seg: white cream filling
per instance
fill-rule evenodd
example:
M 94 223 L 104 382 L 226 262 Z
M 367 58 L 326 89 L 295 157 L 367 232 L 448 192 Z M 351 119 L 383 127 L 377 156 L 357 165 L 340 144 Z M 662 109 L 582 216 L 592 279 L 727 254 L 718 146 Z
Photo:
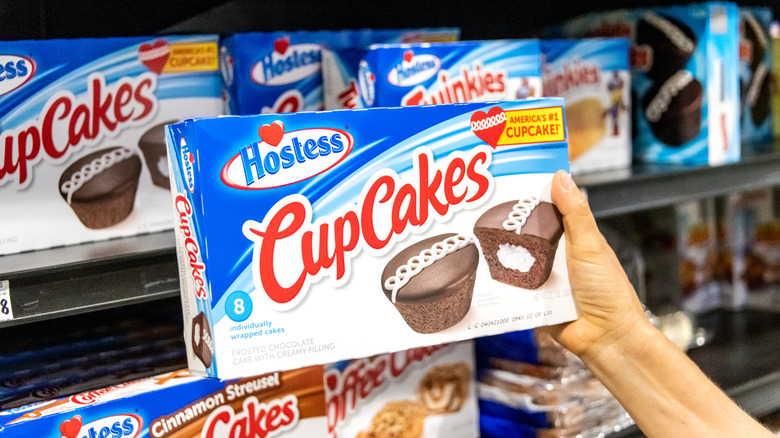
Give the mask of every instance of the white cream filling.
M 535 262 L 535 259 L 528 250 L 520 246 L 505 243 L 500 245 L 497 254 L 498 260 L 504 267 L 522 272 L 528 272 Z

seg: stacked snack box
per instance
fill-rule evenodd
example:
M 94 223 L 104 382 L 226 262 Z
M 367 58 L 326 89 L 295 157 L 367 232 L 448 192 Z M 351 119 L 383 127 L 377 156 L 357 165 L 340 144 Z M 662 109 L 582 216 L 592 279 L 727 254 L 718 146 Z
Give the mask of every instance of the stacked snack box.
M 632 38 L 632 87 L 634 95 L 634 158 L 639 161 L 657 163 L 720 164 L 740 160 L 738 51 L 738 21 L 736 4 L 723 2 L 708 2 L 692 5 L 633 9 L 591 14 L 574 19 L 552 33 L 560 32 L 568 37 L 624 36 Z
M 5 211 L 15 213 L 0 215 L 0 255 L 161 230 L 171 228 L 170 187 L 164 142 L 163 125 L 191 117 L 221 115 L 222 111 L 216 35 L 1 42 L 0 47 L 2 65 L 0 87 L 0 123 L 3 147 L 0 151 L 0 197 Z
M 579 40 L 541 40 L 542 60 L 543 96 L 556 96 L 565 98 L 571 167 L 572 174 L 618 168 L 625 168 L 631 166 L 631 107 L 629 57 L 629 41 L 625 39 L 593 39 Z
M 388 43 L 442 41 L 456 41 L 459 37 L 459 30 L 455 28 L 428 29 L 311 31 L 260 33 L 261 32 L 232 34 L 222 40 L 220 51 L 220 64 L 231 114 L 242 114 L 279 113 L 320 110 L 324 109 L 322 84 L 321 54 L 323 50 L 363 46 L 375 43 Z
M 577 358 L 566 351 L 546 334 L 533 330 L 528 330 L 485 338 L 477 339 L 478 363 L 478 393 L 480 412 L 480 436 L 485 438 L 528 437 L 592 437 L 605 436 L 629 427 L 633 422 L 617 401 Z
M 771 188 L 746 192 L 730 196 L 728 200 L 729 214 L 727 218 L 728 236 L 733 255 L 734 294 L 731 300 L 726 304 L 730 308 L 738 309 L 747 308 L 775 311 L 780 311 L 780 214 L 778 214 L 778 200 L 776 191 Z
M 681 307 L 686 311 L 696 314 L 719 308 L 727 301 L 731 291 L 732 269 L 732 252 L 718 231 L 718 221 L 714 199 L 710 199 L 687 201 L 676 204 L 678 265 L 679 275 L 682 297 Z
M 773 82 L 772 94 L 773 134 L 774 138 L 780 138 L 780 68 L 776 67 L 780 65 L 780 23 L 775 21 L 770 24 L 770 35 L 772 40 L 773 54 L 773 64 L 775 67 L 772 72 Z M 780 143 L 775 142 L 775 150 L 780 152 Z
M 175 224 L 189 368 L 194 372 L 222 378 L 337 361 L 562 322 L 576 317 L 565 265 L 565 249 L 561 216 L 550 200 L 550 181 L 555 171 L 568 168 L 563 102 L 559 97 L 536 100 L 197 119 L 169 126 L 167 138 L 173 170 Z
M 740 48 L 739 52 L 740 68 L 741 116 L 741 137 L 746 146 L 759 152 L 769 149 L 772 136 L 772 128 L 773 120 L 771 99 L 772 91 L 772 77 L 774 70 L 774 56 L 772 40 L 770 36 L 770 30 L 773 14 L 771 8 L 739 7 Z
M 422 348 L 329 364 L 325 368 L 325 395 L 328 414 L 327 437 L 366 438 L 402 437 L 407 438 L 461 437 L 465 438 L 478 436 L 478 412 L 474 376 L 474 352 L 473 341 Z
M 477 408 L 473 378 L 474 368 L 473 342 L 464 342 L 385 354 L 365 359 L 266 374 L 225 381 L 195 377 L 182 370 L 159 374 L 154 377 L 114 384 L 103 388 L 0 412 L 0 433 L 16 436 L 64 437 L 69 438 L 122 436 L 129 437 L 180 438 L 252 437 L 275 436 L 311 438 L 327 437 L 364 438 L 399 436 L 414 438 L 431 438 L 443 435 L 468 438 L 477 436 Z
M 376 45 L 363 49 L 358 48 L 324 53 L 325 101 L 327 109 L 386 107 L 521 99 L 541 96 L 540 44 L 538 40 L 499 40 L 495 41 L 471 41 L 431 44 Z

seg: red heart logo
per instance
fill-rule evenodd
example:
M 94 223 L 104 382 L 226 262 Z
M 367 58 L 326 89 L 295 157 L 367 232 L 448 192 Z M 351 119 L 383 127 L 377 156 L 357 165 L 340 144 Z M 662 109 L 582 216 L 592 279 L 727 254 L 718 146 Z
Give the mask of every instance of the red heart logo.
M 411 62 L 413 58 L 414 54 L 412 50 L 405 51 L 403 57 L 406 62 Z
M 471 118 L 471 128 L 475 135 L 490 145 L 495 149 L 500 138 L 504 131 L 507 121 L 505 112 L 499 107 L 494 107 L 489 110 L 487 114 L 481 111 L 476 111 Z
M 370 81 L 373 82 L 375 81 L 375 75 L 372 73 L 370 73 L 369 76 Z
M 63 422 L 60 426 L 60 431 L 64 437 L 71 438 L 76 438 L 81 429 L 82 425 L 82 419 L 80 415 L 76 415 L 71 419 Z
M 188 155 L 188 159 L 190 163 L 194 163 L 195 159 L 194 161 L 194 155 L 193 153 L 189 153 Z
M 261 138 L 264 142 L 273 146 L 278 146 L 282 139 L 284 134 L 284 124 L 280 121 L 275 121 L 269 125 L 269 124 L 262 125 L 259 129 L 259 134 Z
M 144 43 L 140 46 L 138 56 L 140 61 L 148 68 L 159 75 L 162 71 L 170 55 L 170 47 L 165 41 L 159 40 L 151 44 Z
M 274 50 L 280 54 L 285 54 L 290 44 L 289 36 L 288 36 L 278 39 L 274 42 Z

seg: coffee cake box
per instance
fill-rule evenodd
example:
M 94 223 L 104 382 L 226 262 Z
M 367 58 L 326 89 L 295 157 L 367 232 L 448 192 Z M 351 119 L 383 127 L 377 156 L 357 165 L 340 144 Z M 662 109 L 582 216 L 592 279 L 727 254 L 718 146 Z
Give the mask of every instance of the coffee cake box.
M 167 139 L 172 166 L 173 201 L 188 360 L 191 372 L 226 378 L 368 356 L 573 320 L 576 316 L 565 266 L 565 245 L 560 214 L 550 201 L 550 182 L 554 171 L 569 168 L 563 99 L 536 100 L 195 119 L 168 126 Z
M 163 125 L 191 117 L 220 115 L 222 111 L 217 55 L 217 35 L 0 42 L 0 196 L 4 213 L 0 217 L 0 255 L 44 248 L 150 232 L 171 228 L 170 189 Z
M 719 164 L 738 161 L 741 153 L 740 134 L 740 103 L 738 45 L 738 14 L 736 4 L 727 2 L 708 2 L 687 5 L 617 10 L 589 14 L 573 19 L 550 33 L 569 37 L 626 37 L 632 40 L 631 54 L 633 106 L 635 122 L 633 128 L 633 154 L 635 161 L 650 163 Z
M 589 38 L 591 39 L 541 40 L 542 62 L 543 96 L 563 97 L 566 103 L 567 123 L 571 168 L 572 174 L 631 167 L 631 82 L 629 62 L 629 40 L 622 38 Z
M 374 356 L 367 358 L 336 362 L 325 366 L 325 395 L 328 414 L 327 436 L 347 438 L 403 437 L 412 438 L 433 438 L 445 436 L 453 438 L 470 438 L 479 437 L 473 342 L 467 341 L 457 343 L 419 348 Z
M 539 39 L 515 40 L 470 41 L 423 44 L 377 44 L 367 47 L 323 52 L 324 96 L 326 109 L 385 107 L 509 100 L 541 97 L 541 56 Z

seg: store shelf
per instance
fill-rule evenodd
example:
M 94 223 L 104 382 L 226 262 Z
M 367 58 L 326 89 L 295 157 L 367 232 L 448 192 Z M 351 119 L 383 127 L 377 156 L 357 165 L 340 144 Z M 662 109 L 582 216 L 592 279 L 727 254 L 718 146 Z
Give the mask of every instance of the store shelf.
M 0 281 L 8 280 L 11 290 L 13 320 L 5 320 L 0 316 L 0 328 L 12 325 L 174 296 L 178 295 L 178 280 L 173 231 L 164 232 L 5 256 L 0 256 Z M 738 163 L 714 167 L 646 167 L 584 175 L 576 178 L 578 184 L 586 190 L 594 213 L 598 217 L 608 217 L 672 204 L 681 200 L 713 196 L 749 189 L 780 185 L 780 154 L 769 154 L 745 159 Z
M 738 163 L 715 166 L 639 166 L 634 168 L 583 175 L 575 178 L 576 183 L 586 190 L 591 208 L 597 218 L 601 218 L 640 211 L 674 204 L 680 201 L 722 195 L 747 190 L 780 185 L 780 153 L 758 155 L 744 158 Z
M 55 248 L 0 257 L 0 281 L 7 281 L 10 294 L 13 319 L 7 320 L 0 319 L 0 328 L 25 323 L 165 298 L 178 296 L 179 290 L 173 231 L 98 242 Z
M 732 312 L 728 311 L 714 311 L 699 317 L 698 324 L 710 333 L 712 339 L 703 346 L 689 350 L 689 356 L 713 382 L 725 391 L 737 404 L 754 417 L 760 417 L 774 412 L 780 409 L 780 316 L 776 313 L 753 311 Z M 614 437 L 640 437 L 645 436 L 634 426 Z

